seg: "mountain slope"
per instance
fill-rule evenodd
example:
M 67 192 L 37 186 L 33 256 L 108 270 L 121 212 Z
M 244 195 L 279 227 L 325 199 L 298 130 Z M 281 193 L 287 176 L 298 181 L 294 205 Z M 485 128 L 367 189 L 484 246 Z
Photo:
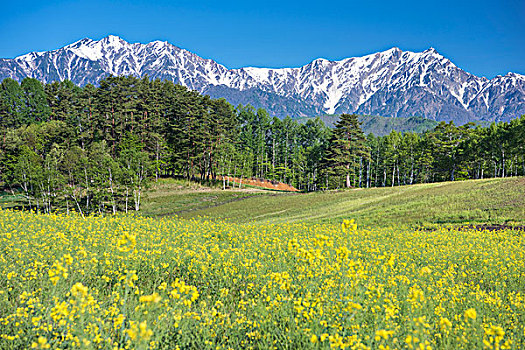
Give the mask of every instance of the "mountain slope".
M 228 69 L 212 60 L 203 58 L 166 42 L 156 41 L 147 44 L 129 43 L 116 36 L 109 36 L 100 40 L 84 39 L 54 51 L 30 53 L 13 59 L 0 59 L 0 79 L 10 77 L 20 81 L 27 76 L 36 78 L 44 82 L 68 79 L 79 85 L 95 84 L 107 74 L 143 76 L 170 80 L 214 97 L 224 97 L 234 104 L 247 103 L 268 109 L 274 115 L 308 116 L 349 112 L 397 117 L 407 117 L 416 115 L 435 120 L 453 120 L 459 123 L 477 120 L 490 121 L 507 121 L 525 113 L 525 76 L 513 73 L 491 79 L 476 76 L 462 70 L 432 48 L 418 53 L 393 48 L 389 50 L 365 56 L 333 61 L 318 59 L 302 67 L 277 69 L 248 67 L 237 69 Z

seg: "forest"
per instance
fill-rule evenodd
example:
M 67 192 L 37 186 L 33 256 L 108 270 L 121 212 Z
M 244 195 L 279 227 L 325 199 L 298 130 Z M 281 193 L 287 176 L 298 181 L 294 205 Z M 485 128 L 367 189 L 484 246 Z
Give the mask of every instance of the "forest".
M 494 123 L 488 127 L 477 126 L 471 123 L 459 126 L 444 122 L 423 133 L 395 132 L 380 137 L 364 134 L 357 115 L 343 114 L 333 128 L 329 128 L 318 118 L 301 123 L 287 116 L 282 119 L 270 116 L 265 110 L 241 105 L 233 108 L 225 99 L 213 99 L 171 82 L 144 78 L 108 76 L 96 86 L 79 87 L 68 81 L 41 84 L 37 79 L 26 78 L 20 83 L 8 78 L 0 83 L 0 180 L 4 191 L 23 197 L 29 208 L 48 213 L 56 209 L 75 210 L 81 214 L 126 212 L 140 209 L 141 201 L 152 182 L 162 177 L 179 177 L 205 183 L 222 183 L 223 176 L 242 178 L 263 178 L 288 183 L 303 191 L 313 191 L 351 187 L 382 187 L 434 182 L 525 175 L 525 115 L 506 123 Z

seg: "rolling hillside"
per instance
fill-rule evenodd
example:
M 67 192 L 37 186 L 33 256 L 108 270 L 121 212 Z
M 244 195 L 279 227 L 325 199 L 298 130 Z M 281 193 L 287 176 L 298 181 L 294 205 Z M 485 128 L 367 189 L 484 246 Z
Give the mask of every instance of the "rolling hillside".
M 517 178 L 475 180 L 459 182 L 449 182 L 385 188 L 322 192 L 302 194 L 283 194 L 261 195 L 198 210 L 184 211 L 177 213 L 184 218 L 195 218 L 200 217 L 223 218 L 236 222 L 275 223 L 305 222 L 310 223 L 338 223 L 344 218 L 355 218 L 361 226 L 385 226 L 403 224 L 414 226 L 425 224 L 453 224 L 484 223 L 498 224 L 507 223 L 525 223 L 525 177 Z

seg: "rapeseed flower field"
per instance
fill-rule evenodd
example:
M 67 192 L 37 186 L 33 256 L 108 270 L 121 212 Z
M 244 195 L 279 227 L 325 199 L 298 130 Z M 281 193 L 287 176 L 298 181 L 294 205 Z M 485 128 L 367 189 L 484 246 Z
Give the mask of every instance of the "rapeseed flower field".
M 323 348 L 362 349 L 525 349 L 525 234 L 511 230 L 494 232 L 440 228 L 429 232 L 397 227 L 361 230 L 353 220 L 347 220 L 337 225 L 293 224 L 232 224 L 228 222 L 171 218 L 155 219 L 130 216 L 94 217 L 47 215 L 0 210 L 0 349 L 271 349 Z

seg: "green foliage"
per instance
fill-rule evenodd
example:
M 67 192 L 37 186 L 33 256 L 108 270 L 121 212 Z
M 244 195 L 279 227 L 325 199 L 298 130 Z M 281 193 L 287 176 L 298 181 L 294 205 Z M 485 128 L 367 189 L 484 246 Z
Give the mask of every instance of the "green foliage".
M 47 121 L 51 110 L 48 104 L 44 88 L 41 82 L 33 78 L 26 78 L 22 81 L 21 86 L 25 95 L 25 109 L 22 118 L 28 125 L 36 122 Z
M 381 187 L 452 180 L 476 179 L 525 175 L 525 117 L 487 127 L 442 123 L 420 134 L 394 131 L 383 136 L 371 135 L 365 138 L 361 128 L 376 117 L 342 115 L 332 131 L 318 117 L 301 123 L 289 117 L 271 118 L 265 110 L 246 105 L 234 108 L 223 99 L 213 99 L 168 81 L 109 76 L 96 87 L 89 85 L 82 88 L 66 81 L 43 85 L 35 79 L 24 79 L 21 84 L 6 78 L 0 85 L 0 178 L 10 195 L 22 194 L 26 199 L 26 207 L 50 212 L 58 207 L 67 211 L 73 208 L 83 214 L 138 210 L 151 180 L 178 176 L 203 183 L 217 183 L 226 176 L 241 179 L 251 177 L 283 182 L 305 191 L 346 187 Z M 410 123 L 427 127 L 427 120 L 409 117 Z
M 360 127 L 360 123 L 357 115 L 342 114 L 333 131 L 324 161 L 324 168 L 327 176 L 331 175 L 336 177 L 345 176 L 345 187 L 356 186 L 356 179 L 359 178 L 359 187 L 361 187 L 361 181 L 363 164 L 369 157 L 369 148 L 366 144 L 366 139 Z
M 377 136 L 385 136 L 394 131 L 405 133 L 408 132 L 421 133 L 432 129 L 439 123 L 433 120 L 415 116 L 411 117 L 396 118 L 392 117 L 386 117 L 370 115 L 360 115 L 359 118 L 363 132 L 367 135 L 371 133 Z M 340 115 L 323 115 L 318 117 L 317 117 L 328 126 L 332 128 L 336 123 L 340 117 Z M 308 117 L 303 118 L 297 118 L 296 120 L 302 123 L 304 123 L 315 118 Z
M 5 78 L 0 85 L 0 110 L 1 124 L 2 128 L 15 127 L 22 125 L 23 117 L 26 113 L 25 96 L 24 92 L 16 80 Z

